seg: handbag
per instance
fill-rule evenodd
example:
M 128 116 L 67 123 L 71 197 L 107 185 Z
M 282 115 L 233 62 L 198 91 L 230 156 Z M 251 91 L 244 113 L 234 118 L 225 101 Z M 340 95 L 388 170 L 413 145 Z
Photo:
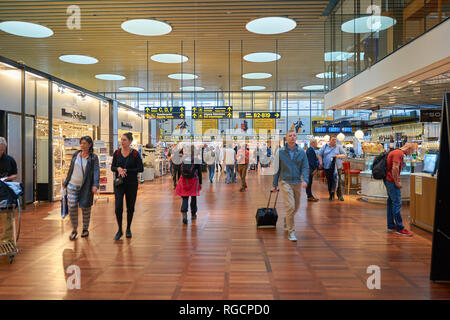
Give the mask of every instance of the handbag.
M 68 202 L 68 197 L 66 193 L 65 193 L 62 198 L 61 201 L 61 216 L 63 220 L 69 213 Z
M 114 186 L 117 187 L 123 184 L 124 183 L 124 179 L 123 177 L 118 175 L 118 172 L 117 175 L 115 179 L 114 180 Z M 126 160 L 124 167 L 126 168 L 129 158 L 130 154 Z M 131 155 L 132 150 L 131 149 L 130 153 Z

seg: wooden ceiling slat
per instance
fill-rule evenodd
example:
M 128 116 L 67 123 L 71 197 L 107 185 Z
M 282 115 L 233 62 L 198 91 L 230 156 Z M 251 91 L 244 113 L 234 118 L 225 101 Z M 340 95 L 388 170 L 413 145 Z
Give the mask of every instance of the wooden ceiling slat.
M 282 58 L 278 63 L 280 90 L 299 90 L 303 85 L 322 83 L 313 76 L 323 70 L 323 24 L 325 19 L 321 15 L 329 1 L 266 1 L 260 0 L 238 1 L 220 1 L 202 0 L 194 2 L 185 0 L 159 1 L 78 1 L 74 3 L 70 1 L 1 1 L 0 6 L 0 20 L 20 20 L 40 23 L 50 27 L 55 33 L 52 37 L 44 39 L 33 39 L 17 37 L 0 32 L 0 54 L 15 60 L 22 60 L 29 65 L 94 91 L 116 91 L 119 85 L 137 85 L 146 87 L 146 43 L 149 42 L 150 53 L 180 52 L 180 41 L 184 39 L 184 53 L 191 59 L 183 65 L 184 72 L 193 72 L 193 40 L 196 40 L 196 71 L 200 77 L 197 83 L 209 90 L 228 87 L 228 54 L 228 40 L 231 40 L 232 90 L 240 90 L 241 76 L 240 40 L 244 40 L 244 53 L 275 50 L 275 40 L 279 38 L 279 48 Z M 289 33 L 277 35 L 259 35 L 248 32 L 244 25 L 252 19 L 268 15 L 288 16 L 296 20 L 299 27 Z M 129 34 L 121 29 L 120 24 L 126 19 L 146 17 L 162 20 L 172 24 L 173 30 L 170 34 L 160 37 L 145 37 Z M 180 66 L 163 64 L 150 61 L 150 90 L 178 90 L 180 82 L 166 78 L 169 73 L 180 72 Z M 57 60 L 61 54 L 74 52 L 92 55 L 100 60 L 98 64 L 86 66 L 68 64 Z M 81 5 L 81 30 L 68 30 L 66 26 L 66 8 L 72 4 Z M 269 72 L 275 74 L 275 62 L 259 64 L 244 62 L 244 72 Z M 116 72 L 126 76 L 128 80 L 116 82 L 101 81 L 94 78 L 95 73 Z M 263 83 L 270 91 L 275 88 L 274 77 L 264 80 L 245 80 L 244 83 L 254 84 Z

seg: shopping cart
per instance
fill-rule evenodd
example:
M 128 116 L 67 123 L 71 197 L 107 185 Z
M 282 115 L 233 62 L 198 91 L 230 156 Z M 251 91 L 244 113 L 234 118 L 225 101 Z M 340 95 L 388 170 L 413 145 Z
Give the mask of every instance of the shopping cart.
M 17 242 L 19 238 L 20 234 L 21 222 L 21 215 L 20 198 L 23 194 L 23 188 L 20 183 L 12 182 L 5 182 L 0 179 L 0 214 L 6 214 L 11 211 L 11 220 L 13 231 L 13 239 L 5 243 L 0 243 L 0 256 L 9 256 L 9 262 L 12 263 L 14 259 L 14 257 L 19 251 L 17 247 Z M 18 212 L 18 223 L 17 234 L 16 231 L 16 220 L 15 218 L 16 208 Z

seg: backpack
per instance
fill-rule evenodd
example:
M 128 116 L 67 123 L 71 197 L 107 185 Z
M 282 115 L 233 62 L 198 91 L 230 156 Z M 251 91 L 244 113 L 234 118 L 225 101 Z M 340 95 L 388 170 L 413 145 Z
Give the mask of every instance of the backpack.
M 385 179 L 385 178 L 387 174 L 387 159 L 389 154 L 390 153 L 385 151 L 376 156 L 373 162 L 372 169 L 372 177 L 375 179 L 380 180 Z
M 196 177 L 195 172 L 195 165 L 193 164 L 184 164 L 183 162 L 181 169 L 181 175 L 186 179 L 191 179 Z

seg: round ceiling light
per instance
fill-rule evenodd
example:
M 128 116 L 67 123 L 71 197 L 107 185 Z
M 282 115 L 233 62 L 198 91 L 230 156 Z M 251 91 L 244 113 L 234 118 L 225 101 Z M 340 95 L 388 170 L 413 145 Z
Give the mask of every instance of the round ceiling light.
M 348 33 L 368 33 L 381 31 L 389 28 L 396 24 L 396 20 L 390 17 L 384 16 L 374 15 L 369 16 L 361 17 L 345 22 L 341 26 L 341 30 Z
M 169 78 L 177 80 L 190 80 L 197 79 L 198 77 L 198 76 L 194 74 L 182 73 L 175 73 L 177 74 L 172 74 L 168 75 Z
M 270 62 L 278 60 L 282 57 L 278 54 L 270 52 L 256 52 L 258 53 L 254 53 L 248 54 L 244 56 L 244 60 L 248 61 L 249 62 Z
M 260 18 L 253 20 L 246 24 L 246 29 L 251 32 L 259 34 L 263 34 L 267 35 L 284 33 L 293 30 L 296 26 L 296 22 L 292 19 L 287 18 L 283 17 L 263 17 L 265 18 Z
M 186 87 L 181 87 L 180 90 L 185 91 L 203 91 L 204 89 L 203 87 L 193 86 L 184 86 Z
M 248 74 L 243 74 L 243 76 L 241 77 L 248 79 L 264 79 L 272 77 L 273 76 L 269 73 L 246 73 Z
M 155 20 L 147 19 L 134 19 L 126 21 L 121 24 L 121 28 L 125 31 L 133 34 L 145 36 L 158 36 L 167 34 L 172 31 L 172 27 L 167 23 Z
M 33 23 L 18 21 L 5 21 L 0 23 L 0 30 L 4 31 L 4 32 L 19 36 L 25 37 L 38 38 L 44 38 L 49 37 L 53 35 L 53 31 L 50 29 L 41 25 Z
M 263 90 L 267 88 L 264 86 L 246 86 L 242 87 L 242 90 L 250 91 Z
M 63 55 L 59 57 L 60 60 L 68 63 L 79 64 L 94 64 L 98 62 L 98 59 L 89 56 L 81 55 Z
M 340 74 L 332 72 L 326 72 L 324 73 L 320 73 L 316 75 L 316 77 L 321 79 L 326 78 L 332 78 L 333 76 L 337 78 L 346 76 L 348 74 Z
M 177 63 L 184 62 L 188 61 L 188 57 L 184 56 L 185 55 L 173 54 L 156 54 L 150 57 L 154 61 L 162 63 Z
M 144 89 L 139 87 L 120 87 L 118 88 L 120 91 L 135 92 L 140 91 L 144 91 Z
M 307 86 L 304 86 L 303 89 L 306 90 L 324 90 L 325 86 L 324 88 L 324 85 L 311 85 Z
M 127 79 L 125 77 L 120 75 L 114 74 L 97 74 L 96 76 L 95 74 L 95 78 L 102 80 L 110 80 L 114 81 Z
M 325 62 L 345 61 L 349 58 L 348 57 L 349 53 L 345 52 L 335 51 L 337 52 L 327 52 L 324 54 L 324 58 Z

